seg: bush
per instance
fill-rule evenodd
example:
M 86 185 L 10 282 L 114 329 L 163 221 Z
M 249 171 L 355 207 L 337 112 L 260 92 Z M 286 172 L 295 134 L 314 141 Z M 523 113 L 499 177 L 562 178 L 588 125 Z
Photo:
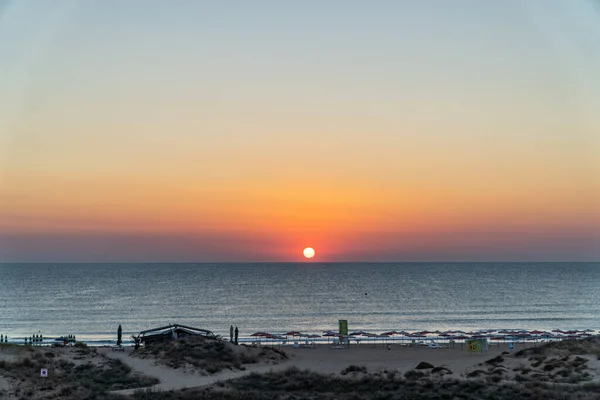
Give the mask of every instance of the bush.
M 426 376 L 426 374 L 424 372 L 415 370 L 408 370 L 404 375 L 405 378 L 408 379 L 416 379 L 421 378 Z
M 431 372 L 434 373 L 440 373 L 449 374 L 453 374 L 453 372 L 447 368 L 443 367 L 434 367 Z
M 485 371 L 481 370 L 474 370 L 466 375 L 467 377 L 472 378 L 478 377 L 480 375 L 487 375 L 487 373 Z
M 498 356 L 496 357 L 491 359 L 484 362 L 486 364 L 495 364 L 500 363 L 504 361 L 504 358 L 502 356 Z
M 350 365 L 341 372 L 342 375 L 345 375 L 351 372 L 354 372 L 367 373 L 367 369 L 366 366 L 362 365 L 361 366 L 357 365 Z
M 417 369 L 431 369 L 435 367 L 431 364 L 426 362 L 421 362 L 414 368 Z
M 515 380 L 518 382 L 525 382 L 529 381 L 529 378 L 525 377 L 523 374 L 519 374 L 515 376 Z

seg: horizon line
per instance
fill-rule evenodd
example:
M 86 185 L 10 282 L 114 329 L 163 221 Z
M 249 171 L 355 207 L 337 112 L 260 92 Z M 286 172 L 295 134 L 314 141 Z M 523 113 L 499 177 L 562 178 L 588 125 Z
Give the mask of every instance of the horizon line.
M 600 263 L 600 260 L 574 261 L 485 261 L 479 260 L 477 261 L 107 261 L 109 262 L 95 261 L 67 262 L 54 262 L 42 261 L 36 262 L 32 261 L 6 262 L 0 261 L 0 265 L 7 264 L 42 264 L 46 265 L 51 264 L 141 264 L 259 264 L 351 264 L 363 264 L 367 263 L 376 264 L 390 264 L 394 263 L 409 264 L 439 264 L 443 263 L 456 264 L 471 264 L 475 263 L 496 264 L 513 263 L 517 264 L 538 263 L 596 263 Z

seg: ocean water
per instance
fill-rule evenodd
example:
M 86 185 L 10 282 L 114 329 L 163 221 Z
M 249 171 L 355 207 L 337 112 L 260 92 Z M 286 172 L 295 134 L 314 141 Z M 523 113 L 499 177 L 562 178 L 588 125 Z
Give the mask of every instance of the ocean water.
M 239 326 L 241 338 L 258 331 L 279 333 L 291 330 L 314 333 L 337 328 L 338 319 L 347 319 L 351 330 L 383 331 L 387 330 L 514 329 L 600 329 L 600 263 L 331 263 L 251 263 L 246 264 L 0 264 L 0 333 L 8 335 L 12 339 L 40 333 L 47 337 L 74 334 L 80 339 L 94 341 L 113 339 L 118 325 L 122 324 L 125 335 L 172 323 L 204 328 L 228 338 L 230 325 Z

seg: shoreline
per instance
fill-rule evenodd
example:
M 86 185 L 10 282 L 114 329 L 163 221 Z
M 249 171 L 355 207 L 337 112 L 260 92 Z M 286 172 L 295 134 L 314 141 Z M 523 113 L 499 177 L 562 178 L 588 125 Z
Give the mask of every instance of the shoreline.
M 563 330 L 559 333 L 546 331 L 538 334 L 524 333 L 517 332 L 529 332 L 524 330 L 515 330 L 510 333 L 499 333 L 493 330 L 474 332 L 462 332 L 458 335 L 442 335 L 432 332 L 422 335 L 417 332 L 413 332 L 408 335 L 387 335 L 380 333 L 361 331 L 364 334 L 344 336 L 352 346 L 374 346 L 399 345 L 408 347 L 421 345 L 425 347 L 432 342 L 449 346 L 464 345 L 468 339 L 486 339 L 489 346 L 498 346 L 499 344 L 512 343 L 516 344 L 529 343 L 541 344 L 555 341 L 583 339 L 600 335 L 600 329 L 586 329 L 584 330 Z M 340 335 L 334 331 L 325 331 L 319 334 L 286 335 L 286 332 L 276 333 L 258 332 L 249 336 L 242 336 L 238 339 L 239 344 L 275 347 L 285 347 L 296 346 L 302 347 L 335 344 L 339 339 Z M 92 347 L 99 347 L 116 345 L 116 334 L 110 335 L 79 335 L 75 334 L 76 341 Z M 3 343 L 18 345 L 51 346 L 58 340 L 66 336 L 42 336 L 41 341 L 27 342 L 32 336 L 20 336 L 12 337 L 7 335 L 8 341 Z M 134 342 L 130 337 L 139 333 L 133 333 L 123 332 L 123 346 L 133 346 Z M 531 332 L 542 332 L 535 330 Z M 222 339 L 228 341 L 227 337 Z

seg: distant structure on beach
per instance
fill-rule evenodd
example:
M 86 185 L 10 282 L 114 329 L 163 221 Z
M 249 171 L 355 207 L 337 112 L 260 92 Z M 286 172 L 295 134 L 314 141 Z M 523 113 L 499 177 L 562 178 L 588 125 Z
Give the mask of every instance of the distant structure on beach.
M 145 345 L 154 342 L 174 339 L 191 336 L 202 336 L 215 337 L 214 333 L 208 330 L 175 324 L 165 326 L 151 329 L 140 332 L 139 337 L 141 342 Z

